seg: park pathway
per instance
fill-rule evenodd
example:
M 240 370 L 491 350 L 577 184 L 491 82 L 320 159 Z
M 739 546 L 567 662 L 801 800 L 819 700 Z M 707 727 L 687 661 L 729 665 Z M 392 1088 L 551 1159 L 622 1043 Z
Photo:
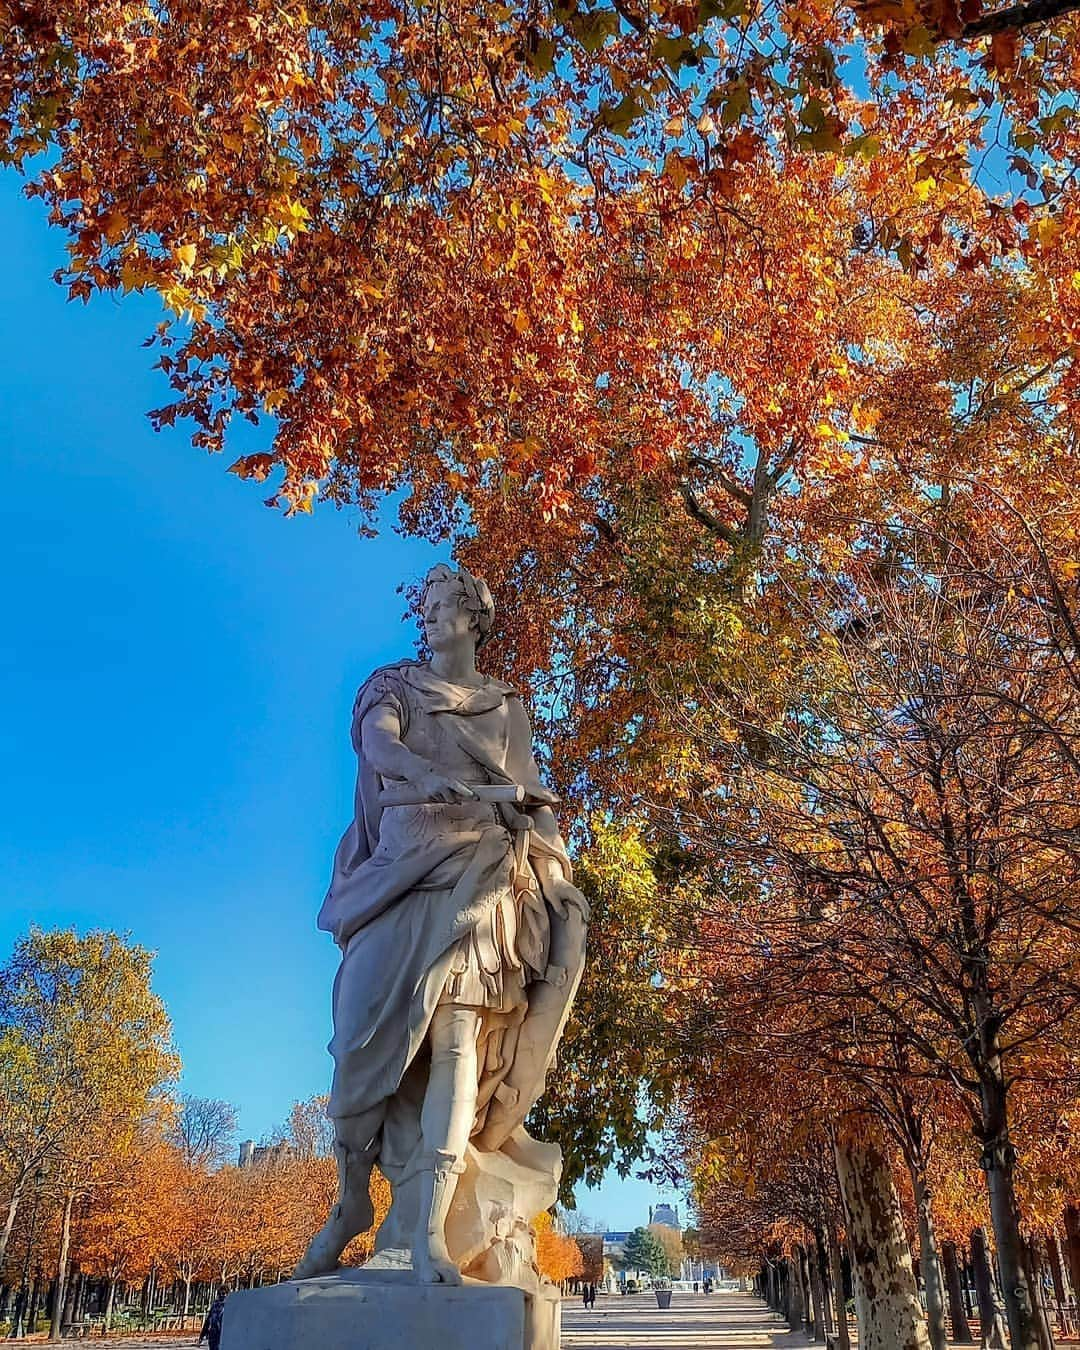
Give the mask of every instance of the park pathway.
M 809 1345 L 807 1336 L 789 1331 L 786 1324 L 767 1310 L 762 1302 L 746 1293 L 717 1293 L 706 1295 L 675 1292 L 669 1311 L 659 1311 L 653 1294 L 599 1296 L 594 1310 L 586 1312 L 579 1303 L 568 1300 L 563 1305 L 563 1350 L 775 1350 L 792 1350 Z

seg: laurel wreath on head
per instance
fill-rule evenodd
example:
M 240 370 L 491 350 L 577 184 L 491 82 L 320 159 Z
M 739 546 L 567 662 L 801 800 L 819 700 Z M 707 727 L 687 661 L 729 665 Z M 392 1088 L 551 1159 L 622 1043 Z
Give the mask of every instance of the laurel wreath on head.
M 455 568 L 449 564 L 439 563 L 430 569 L 425 579 L 421 605 L 430 585 L 445 582 L 455 582 L 460 589 L 461 603 L 474 620 L 478 634 L 477 645 L 478 649 L 489 638 L 493 627 L 495 611 L 494 601 L 487 583 L 464 568 Z

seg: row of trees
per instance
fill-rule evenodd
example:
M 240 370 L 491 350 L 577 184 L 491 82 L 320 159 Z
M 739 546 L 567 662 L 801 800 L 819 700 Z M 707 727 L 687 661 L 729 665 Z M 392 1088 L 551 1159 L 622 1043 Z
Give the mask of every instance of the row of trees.
M 648 999 L 663 1047 L 664 1065 L 645 1064 L 657 1118 L 668 1115 L 668 1161 L 694 1179 L 705 1236 L 731 1265 L 784 1262 L 784 1306 L 825 1335 L 828 1288 L 844 1306 L 842 1267 L 850 1259 L 862 1325 L 891 1345 L 943 1347 L 950 1303 L 954 1335 L 965 1333 L 959 1271 L 966 1265 L 987 1336 L 995 1321 L 991 1253 L 1013 1346 L 1052 1345 L 1054 1304 L 1068 1325 L 1069 1283 L 1080 1289 L 1077 1239 L 1080 991 L 1078 608 L 1074 546 L 1079 494 L 1069 478 L 1052 476 L 1028 496 L 968 480 L 895 505 L 889 520 L 857 521 L 863 541 L 838 559 L 789 543 L 730 587 L 708 574 L 666 574 L 679 599 L 649 637 L 647 672 L 624 662 L 619 681 L 637 720 L 619 752 L 640 757 L 642 774 L 624 775 L 568 745 L 580 781 L 632 809 L 620 825 L 597 823 L 583 873 L 600 915 L 620 926 L 615 941 L 631 941 L 621 917 L 642 906 L 650 919 L 632 955 L 652 967 Z M 574 1083 L 548 1112 L 554 1128 L 575 1128 Z M 592 1041 L 618 1016 L 609 982 L 605 1018 L 580 1031 Z M 908 1239 L 917 1249 L 927 1318 L 916 1299 Z M 600 700 L 581 699 L 579 728 L 598 716 Z M 612 953 L 621 975 L 641 989 L 638 971 Z M 664 637 L 681 641 L 678 659 L 665 659 Z M 1028 421 L 1029 443 L 1051 449 Z

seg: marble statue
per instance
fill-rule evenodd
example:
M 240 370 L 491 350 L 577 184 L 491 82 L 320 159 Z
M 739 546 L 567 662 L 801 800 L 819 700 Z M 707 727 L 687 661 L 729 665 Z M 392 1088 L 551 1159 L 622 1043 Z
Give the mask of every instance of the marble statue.
M 541 1094 L 582 971 L 588 906 L 577 887 L 553 809 L 558 799 L 540 782 L 527 715 L 513 687 L 477 671 L 476 653 L 492 630 L 494 607 L 488 586 L 468 572 L 439 564 L 426 577 L 421 606 L 428 661 L 402 660 L 377 670 L 360 688 L 353 711 L 352 738 L 359 762 L 354 817 L 338 848 L 319 926 L 331 933 L 343 953 L 333 992 L 333 1083 L 329 1109 L 335 1125 L 340 1198 L 293 1275 L 297 1281 L 333 1273 L 348 1242 L 373 1223 L 367 1183 L 376 1162 L 392 1184 L 393 1203 L 368 1266 L 426 1286 L 476 1281 L 534 1289 L 539 1285 L 529 1219 L 554 1201 L 562 1161 L 557 1147 L 534 1140 L 524 1131 L 524 1118 Z

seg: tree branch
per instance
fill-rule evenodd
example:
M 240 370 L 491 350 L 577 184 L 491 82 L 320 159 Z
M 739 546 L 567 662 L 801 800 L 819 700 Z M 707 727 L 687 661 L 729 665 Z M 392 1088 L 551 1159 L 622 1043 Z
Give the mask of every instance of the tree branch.
M 987 14 L 965 24 L 961 37 L 967 39 L 999 33 L 1011 29 L 1020 29 L 1047 22 L 1080 9 L 1080 0 L 1027 0 L 1027 3 L 1016 4 Z
M 690 487 L 684 483 L 679 483 L 679 490 L 688 512 L 698 523 L 733 546 L 738 540 L 737 532 L 702 505 Z

